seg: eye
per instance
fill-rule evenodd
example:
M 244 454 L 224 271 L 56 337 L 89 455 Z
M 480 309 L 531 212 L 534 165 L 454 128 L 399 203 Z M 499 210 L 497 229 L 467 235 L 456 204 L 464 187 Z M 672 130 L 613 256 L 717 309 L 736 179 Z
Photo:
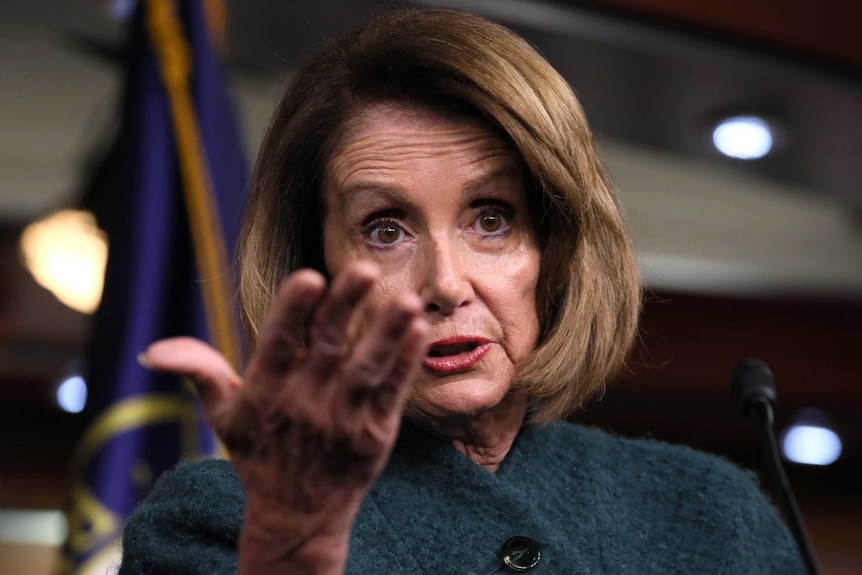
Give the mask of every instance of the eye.
M 480 215 L 478 220 L 480 226 L 484 231 L 491 232 L 497 232 L 503 225 L 504 219 L 499 213 L 485 213 Z
M 372 239 L 382 244 L 392 244 L 399 240 L 403 232 L 399 226 L 392 222 L 382 222 L 374 227 L 371 232 Z
M 512 210 L 506 206 L 502 205 L 487 205 L 482 207 L 477 216 L 474 229 L 479 232 L 492 235 L 507 232 L 509 227 L 512 215 Z
M 401 224 L 402 213 L 396 210 L 388 210 L 390 211 L 378 212 L 367 217 L 362 223 L 361 232 L 366 242 L 373 247 L 382 248 L 393 246 L 406 239 L 407 233 L 404 229 Z

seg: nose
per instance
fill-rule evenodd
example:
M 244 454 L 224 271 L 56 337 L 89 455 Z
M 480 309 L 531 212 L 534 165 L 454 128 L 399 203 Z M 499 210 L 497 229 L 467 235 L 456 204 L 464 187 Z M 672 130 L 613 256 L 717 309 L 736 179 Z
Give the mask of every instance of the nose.
M 420 296 L 426 301 L 426 313 L 449 315 L 459 307 L 468 303 L 473 298 L 473 290 L 468 271 L 465 267 L 468 263 L 457 239 L 450 238 L 446 233 L 430 238 L 423 251 L 423 262 L 421 266 Z

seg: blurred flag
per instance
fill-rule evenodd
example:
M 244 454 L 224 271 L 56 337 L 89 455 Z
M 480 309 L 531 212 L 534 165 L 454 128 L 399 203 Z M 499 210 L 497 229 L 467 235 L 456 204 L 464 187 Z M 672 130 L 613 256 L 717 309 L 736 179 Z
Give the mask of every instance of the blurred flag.
M 210 39 L 214 6 L 224 7 L 212 0 L 139 0 L 130 22 L 122 130 L 114 161 L 120 162 L 111 189 L 110 221 L 104 222 L 110 243 L 104 294 L 94 324 L 88 360 L 89 401 L 84 413 L 87 424 L 73 461 L 68 517 L 69 529 L 61 573 L 102 573 L 116 554 L 124 520 L 147 493 L 156 477 L 182 459 L 214 455 L 219 449 L 200 415 L 189 385 L 175 377 L 150 372 L 137 365 L 136 356 L 155 340 L 174 335 L 191 335 L 211 342 L 238 366 L 239 346 L 232 308 L 230 260 L 244 200 L 247 168 L 234 118 Z

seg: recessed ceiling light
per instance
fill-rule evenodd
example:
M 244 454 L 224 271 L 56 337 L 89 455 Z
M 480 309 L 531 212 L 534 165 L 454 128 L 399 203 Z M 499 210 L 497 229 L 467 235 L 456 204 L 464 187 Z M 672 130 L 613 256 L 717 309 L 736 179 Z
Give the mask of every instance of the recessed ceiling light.
M 71 413 L 79 413 L 84 409 L 87 399 L 87 386 L 85 380 L 79 375 L 72 375 L 64 380 L 59 386 L 57 390 L 57 400 L 60 407 L 65 411 Z
M 822 466 L 831 464 L 838 459 L 842 450 L 842 443 L 838 435 L 832 430 L 825 426 L 803 423 L 791 426 L 784 435 L 782 443 L 782 451 L 787 459 L 796 463 Z
M 733 158 L 749 160 L 762 158 L 769 153 L 773 145 L 773 136 L 772 129 L 767 121 L 760 117 L 749 115 L 725 118 L 716 125 L 713 132 L 713 142 L 716 148 L 723 154 Z

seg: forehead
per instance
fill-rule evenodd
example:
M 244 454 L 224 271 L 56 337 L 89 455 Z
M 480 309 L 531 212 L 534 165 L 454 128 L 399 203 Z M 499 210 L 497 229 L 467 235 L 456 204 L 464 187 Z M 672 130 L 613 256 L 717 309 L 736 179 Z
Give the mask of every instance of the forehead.
M 456 172 L 503 171 L 510 165 L 512 171 L 520 171 L 521 161 L 505 134 L 484 120 L 460 114 L 441 112 L 427 108 L 388 103 L 368 106 L 348 122 L 332 151 L 327 167 L 328 187 L 341 188 L 350 181 L 370 175 L 381 177 L 401 171 L 421 170 L 431 164 L 448 164 Z

